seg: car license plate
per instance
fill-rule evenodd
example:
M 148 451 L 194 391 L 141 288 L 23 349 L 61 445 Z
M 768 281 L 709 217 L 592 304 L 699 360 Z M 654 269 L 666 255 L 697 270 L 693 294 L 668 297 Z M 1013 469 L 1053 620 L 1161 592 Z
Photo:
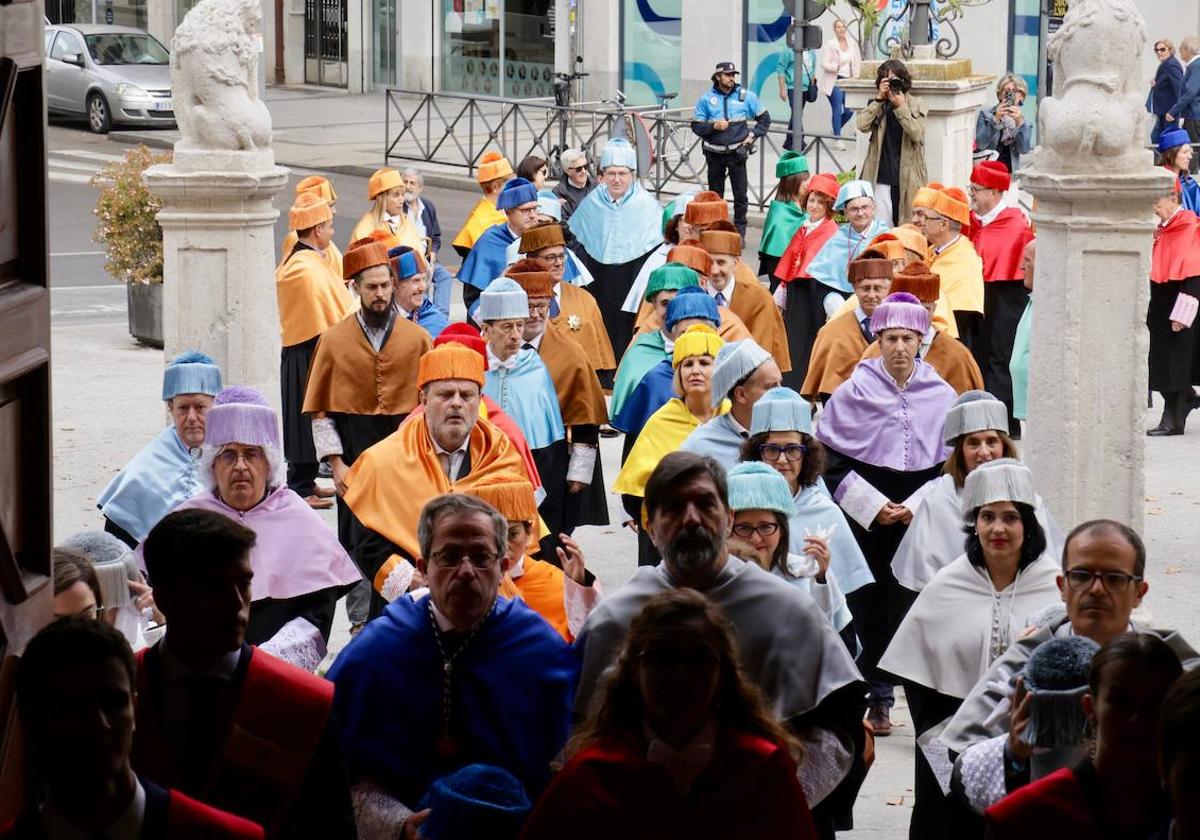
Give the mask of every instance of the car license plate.
M 154 102 L 154 111 L 169 111 L 173 110 L 173 101 L 169 99 L 165 100 L 158 100 Z

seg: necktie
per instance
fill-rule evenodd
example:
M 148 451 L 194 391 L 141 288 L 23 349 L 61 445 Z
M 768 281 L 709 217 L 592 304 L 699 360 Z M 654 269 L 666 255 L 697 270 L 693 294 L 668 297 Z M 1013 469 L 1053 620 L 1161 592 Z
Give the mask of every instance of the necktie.
M 418 320 L 418 312 L 415 310 L 409 314 L 409 320 L 415 324 Z
M 453 477 L 451 474 L 451 457 L 449 453 L 439 452 L 438 451 L 437 456 L 442 469 L 445 475 L 453 481 Z
M 552 297 L 550 300 L 550 306 L 549 315 L 551 319 L 558 317 L 561 310 L 558 300 Z
M 865 339 L 870 343 L 874 340 L 873 335 L 870 329 L 870 317 L 865 317 L 861 320 L 860 327 Z
M 718 306 L 726 306 L 726 299 L 722 292 L 718 291 L 714 298 L 715 301 Z
M 532 343 L 526 342 L 522 344 L 522 349 L 532 350 L 536 349 Z

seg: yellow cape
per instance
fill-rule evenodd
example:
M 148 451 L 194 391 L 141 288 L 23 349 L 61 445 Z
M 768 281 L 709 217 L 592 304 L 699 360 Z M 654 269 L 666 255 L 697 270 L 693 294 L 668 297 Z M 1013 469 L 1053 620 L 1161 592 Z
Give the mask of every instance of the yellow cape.
M 486 198 L 481 198 L 473 208 L 464 226 L 452 242 L 453 246 L 465 249 L 471 249 L 480 236 L 489 228 L 495 225 L 506 221 L 507 217 L 505 213 L 496 209 L 495 205 Z
M 673 397 L 650 417 L 637 439 L 614 484 L 614 492 L 642 497 L 648 478 L 664 456 L 680 448 L 684 440 L 702 423 L 688 410 L 681 398 Z M 726 413 L 732 404 L 724 399 L 713 416 Z
M 942 298 L 947 299 L 952 310 L 983 313 L 984 293 L 983 268 L 982 261 L 965 235 L 961 237 L 940 254 L 931 256 L 930 269 L 940 277 Z

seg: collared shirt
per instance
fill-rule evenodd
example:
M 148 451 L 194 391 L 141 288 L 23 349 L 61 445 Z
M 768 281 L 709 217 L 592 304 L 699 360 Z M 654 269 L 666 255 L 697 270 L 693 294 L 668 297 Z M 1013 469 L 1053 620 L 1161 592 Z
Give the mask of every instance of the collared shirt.
M 727 421 L 740 438 L 744 439 L 748 439 L 750 435 L 748 429 L 741 425 L 739 421 L 733 416 L 732 412 L 727 412 L 724 416 L 726 417 Z
M 860 305 L 855 310 L 855 317 L 865 338 L 869 343 L 874 340 L 874 336 L 870 329 L 870 316 L 867 315 Z
M 390 312 L 389 317 L 385 323 L 377 327 L 373 327 L 367 324 L 363 316 L 361 308 L 356 312 L 357 320 L 376 353 L 380 352 L 390 330 L 398 313 L 403 313 L 403 317 L 408 319 L 408 314 L 403 312 L 398 305 L 394 305 Z
M 957 234 L 954 238 L 942 246 L 934 248 L 934 255 L 940 255 L 957 242 L 961 238 L 961 234 Z
M 712 761 L 715 749 L 717 731 L 715 723 L 711 718 L 693 738 L 679 748 L 674 747 L 659 738 L 647 724 L 643 723 L 643 733 L 648 744 L 646 759 L 648 763 L 661 765 L 670 777 L 680 792 L 686 793 L 690 791 L 696 780 Z
M 991 211 L 984 215 L 978 216 L 981 225 L 986 226 L 996 219 L 999 214 L 1005 209 L 1006 209 L 1003 201 L 999 201 Z
M 146 793 L 140 781 L 135 778 L 135 788 L 128 806 L 106 829 L 100 832 L 92 832 L 81 829 L 54 810 L 52 803 L 47 803 L 41 813 L 41 828 L 47 840 L 90 840 L 97 837 L 102 837 L 106 840 L 139 840 L 145 818 L 146 802 Z
M 927 355 L 932 343 L 936 336 L 936 329 L 931 325 L 922 338 L 918 350 L 918 357 L 924 359 Z
M 413 205 L 406 205 L 406 209 L 405 213 L 419 233 L 420 237 L 425 237 L 427 233 L 422 217 L 425 206 L 422 200 L 417 198 Z
M 528 341 L 524 341 L 522 345 L 522 349 L 531 349 L 536 352 L 540 352 L 540 344 L 541 344 L 545 333 L 544 331 Z M 513 358 L 515 360 L 515 354 Z
M 487 346 L 487 354 L 488 370 L 493 371 L 502 368 L 510 371 L 516 368 L 519 352 L 515 353 L 506 359 L 501 359 L 493 353 L 490 343 Z
M 668 337 L 665 330 L 659 330 L 663 338 L 665 352 L 668 356 L 673 353 L 674 341 Z
M 457 478 L 467 454 L 470 440 L 469 434 L 457 449 L 452 452 L 443 448 L 430 433 L 430 439 L 437 455 L 448 455 L 449 461 L 447 476 L 452 482 Z
M 735 278 L 732 274 L 728 279 L 727 283 L 723 289 L 718 290 L 710 283 L 705 285 L 705 289 L 712 298 L 717 301 L 718 305 L 729 307 L 734 292 Z M 720 299 L 716 298 L 719 293 L 723 297 Z

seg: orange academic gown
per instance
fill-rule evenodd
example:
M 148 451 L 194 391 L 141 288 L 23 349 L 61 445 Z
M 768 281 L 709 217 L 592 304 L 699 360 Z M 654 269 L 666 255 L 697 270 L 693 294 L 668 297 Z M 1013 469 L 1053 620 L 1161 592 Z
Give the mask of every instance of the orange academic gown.
M 815 340 L 806 377 L 801 388 L 801 395 L 812 401 L 820 395 L 829 395 L 850 376 L 868 345 L 853 311 L 833 319 L 820 329 Z

